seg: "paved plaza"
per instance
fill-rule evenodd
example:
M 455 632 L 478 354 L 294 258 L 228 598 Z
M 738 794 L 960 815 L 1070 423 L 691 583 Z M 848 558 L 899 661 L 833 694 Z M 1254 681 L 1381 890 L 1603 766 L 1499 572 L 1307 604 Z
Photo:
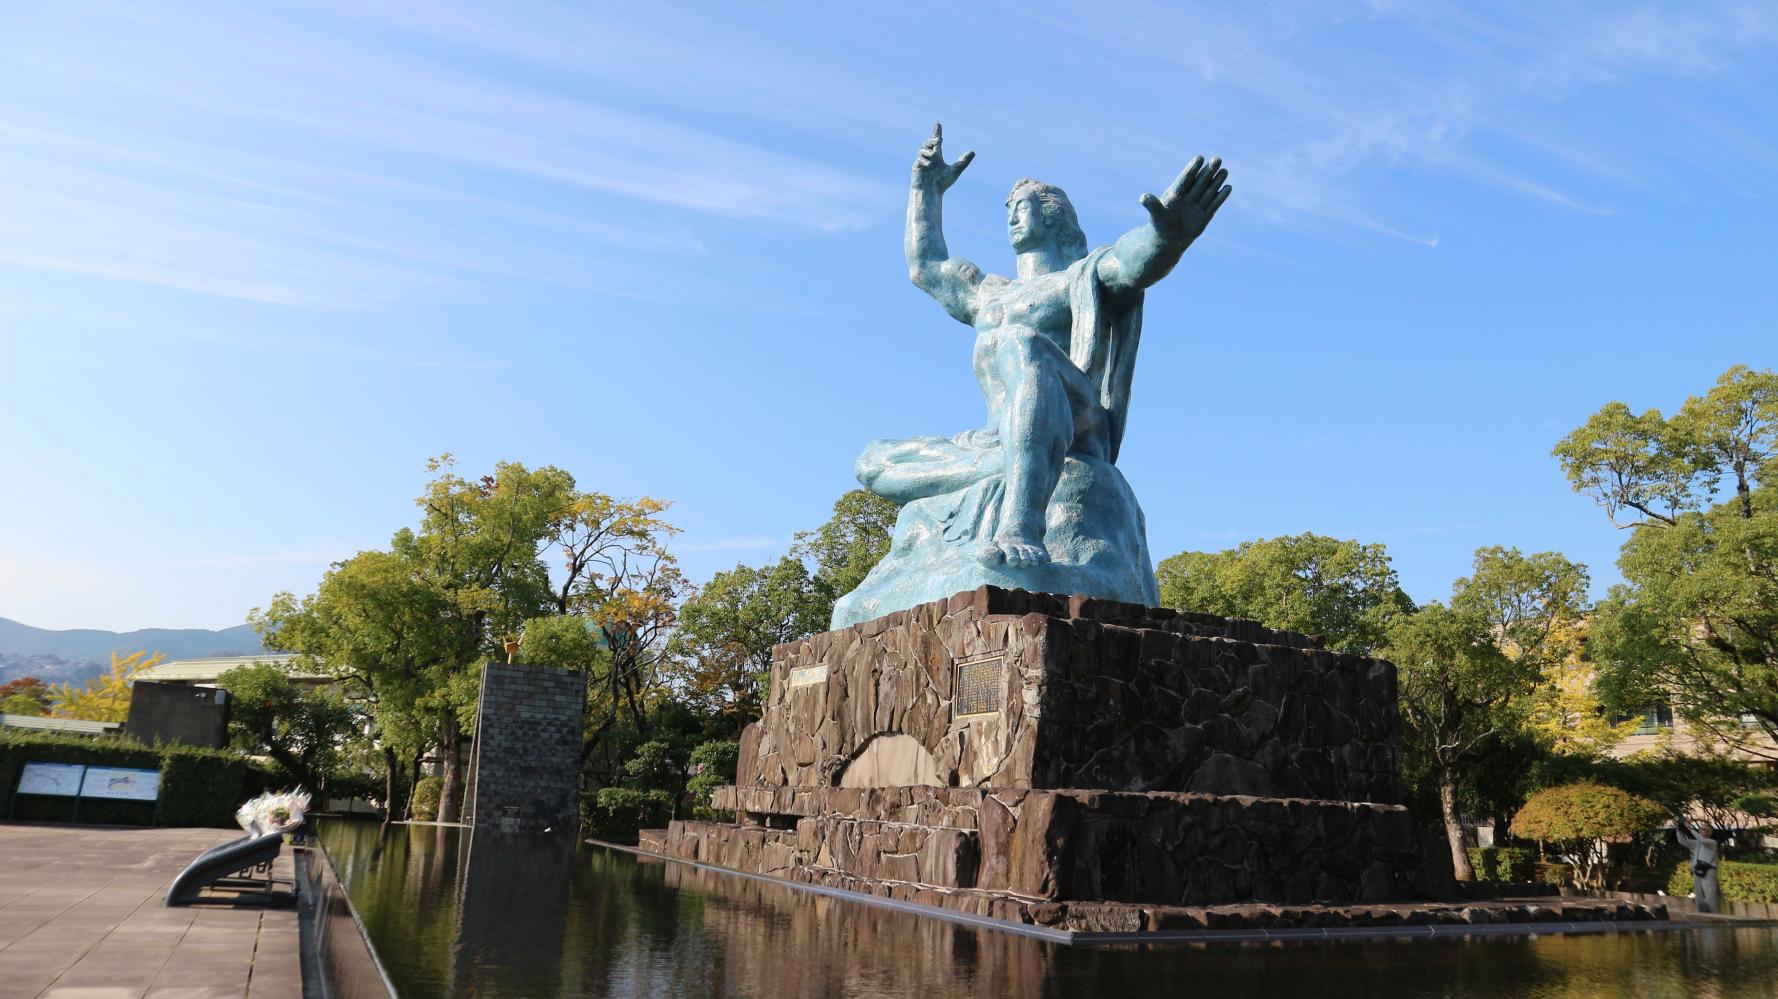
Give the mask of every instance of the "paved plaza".
M 135 997 L 202 999 L 248 996 L 292 999 L 301 995 L 296 908 L 235 905 L 220 899 L 184 908 L 165 908 L 162 899 L 171 880 L 202 850 L 240 834 L 224 829 L 152 829 L 0 824 L 0 997 L 53 997 L 57 999 L 131 999 Z M 274 869 L 280 879 L 290 879 L 291 861 L 287 850 Z

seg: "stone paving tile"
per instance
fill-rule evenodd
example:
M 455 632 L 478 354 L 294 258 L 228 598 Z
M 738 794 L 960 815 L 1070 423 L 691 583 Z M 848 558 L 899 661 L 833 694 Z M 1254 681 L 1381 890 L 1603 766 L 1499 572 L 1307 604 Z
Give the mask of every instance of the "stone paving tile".
M 9 871 L 0 899 L 0 997 L 171 999 L 219 999 L 246 995 L 294 997 L 302 994 L 296 913 L 289 909 L 220 905 L 168 909 L 161 903 L 168 883 L 197 852 L 234 836 L 227 830 L 78 827 L 0 823 L 0 868 Z M 292 866 L 288 854 L 280 858 L 276 875 L 288 881 Z

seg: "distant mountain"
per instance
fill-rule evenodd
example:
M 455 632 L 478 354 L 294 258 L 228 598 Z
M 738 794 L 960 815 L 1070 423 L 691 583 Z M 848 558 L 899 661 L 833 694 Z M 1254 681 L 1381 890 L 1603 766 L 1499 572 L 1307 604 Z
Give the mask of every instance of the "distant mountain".
M 194 629 L 144 629 L 122 633 L 92 629 L 53 630 L 37 628 L 0 617 L 0 683 L 31 674 L 51 682 L 81 682 L 106 670 L 111 652 L 124 656 L 140 651 L 165 653 L 167 660 L 228 655 L 247 655 L 264 651 L 260 638 L 247 624 L 220 630 Z

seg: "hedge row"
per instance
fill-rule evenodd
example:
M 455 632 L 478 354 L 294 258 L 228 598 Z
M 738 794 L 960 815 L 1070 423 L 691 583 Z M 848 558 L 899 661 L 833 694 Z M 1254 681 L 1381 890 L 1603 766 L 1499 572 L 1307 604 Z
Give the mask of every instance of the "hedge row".
M 117 801 L 106 799 L 79 798 L 79 818 L 82 823 L 228 827 L 234 825 L 233 813 L 242 801 L 275 784 L 279 775 L 234 752 L 169 745 L 146 745 L 112 737 L 92 738 L 0 729 L 0 817 L 46 821 L 69 821 L 73 818 L 75 799 L 14 794 L 25 762 L 64 763 L 156 770 L 160 772 L 159 802 Z
M 1724 901 L 1767 903 L 1778 903 L 1778 864 L 1725 861 L 1720 864 L 1719 882 Z M 1670 895 L 1689 896 L 1693 889 L 1690 860 L 1676 866 L 1668 880 L 1667 891 Z

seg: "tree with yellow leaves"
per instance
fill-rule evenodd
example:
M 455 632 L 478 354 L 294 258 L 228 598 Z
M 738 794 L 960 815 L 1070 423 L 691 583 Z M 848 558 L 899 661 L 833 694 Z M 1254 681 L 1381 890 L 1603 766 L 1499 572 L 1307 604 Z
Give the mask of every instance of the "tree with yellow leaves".
M 1525 722 L 1529 733 L 1542 745 L 1559 752 L 1594 755 L 1603 754 L 1632 734 L 1641 723 L 1639 718 L 1615 721 L 1595 689 L 1596 667 L 1585 655 L 1588 617 L 1576 615 L 1555 622 L 1547 645 L 1543 680 Z
M 109 671 L 96 677 L 79 689 L 70 684 L 55 685 L 51 691 L 51 716 L 63 718 L 115 722 L 127 720 L 133 683 L 143 672 L 163 662 L 164 654 L 156 653 L 151 656 L 145 651 L 139 651 L 127 657 L 120 657 L 114 652 L 110 654 Z

